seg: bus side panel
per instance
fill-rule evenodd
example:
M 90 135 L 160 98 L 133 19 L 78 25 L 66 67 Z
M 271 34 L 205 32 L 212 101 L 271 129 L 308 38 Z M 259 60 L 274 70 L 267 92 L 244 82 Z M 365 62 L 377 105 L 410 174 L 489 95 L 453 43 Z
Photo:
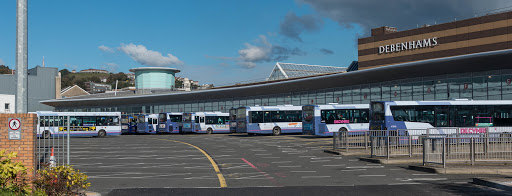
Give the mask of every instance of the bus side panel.
M 213 133 L 230 133 L 230 128 L 229 124 L 220 124 L 216 125 L 213 125 L 211 126 L 213 131 Z

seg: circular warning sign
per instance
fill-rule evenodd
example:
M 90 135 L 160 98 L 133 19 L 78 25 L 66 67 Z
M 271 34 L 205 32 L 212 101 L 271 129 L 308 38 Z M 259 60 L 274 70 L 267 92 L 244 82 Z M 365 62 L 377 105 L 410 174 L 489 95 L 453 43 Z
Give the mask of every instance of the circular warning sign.
M 21 121 L 18 119 L 10 119 L 9 122 L 9 128 L 12 130 L 18 130 L 21 126 Z

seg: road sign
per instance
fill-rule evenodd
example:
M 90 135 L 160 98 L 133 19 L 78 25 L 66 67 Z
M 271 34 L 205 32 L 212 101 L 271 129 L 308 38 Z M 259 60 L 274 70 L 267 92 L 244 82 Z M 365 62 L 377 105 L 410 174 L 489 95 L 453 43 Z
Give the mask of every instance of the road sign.
M 17 118 L 9 118 L 8 123 L 9 130 L 8 133 L 9 140 L 20 140 L 21 138 L 21 120 Z
M 19 119 L 15 118 L 9 118 L 9 124 L 8 122 L 9 130 L 11 131 L 15 131 L 20 129 L 21 125 L 21 121 Z

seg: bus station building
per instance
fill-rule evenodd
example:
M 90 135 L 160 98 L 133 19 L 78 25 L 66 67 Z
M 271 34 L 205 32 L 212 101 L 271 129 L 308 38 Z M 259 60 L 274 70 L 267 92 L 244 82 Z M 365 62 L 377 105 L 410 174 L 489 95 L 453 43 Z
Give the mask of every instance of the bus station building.
M 56 111 L 117 111 L 129 114 L 138 113 L 221 111 L 226 113 L 230 108 L 259 105 L 297 105 L 334 103 L 347 104 L 365 104 L 371 101 L 408 101 L 467 99 L 478 100 L 512 100 L 512 67 L 509 62 L 512 58 L 512 11 L 401 31 L 391 27 L 374 28 L 370 37 L 358 39 L 358 61 L 354 63 L 344 72 L 267 81 L 219 87 L 211 89 L 186 92 L 170 91 L 148 95 L 132 94 L 117 97 L 94 95 L 73 98 L 46 100 L 41 103 L 54 107 Z

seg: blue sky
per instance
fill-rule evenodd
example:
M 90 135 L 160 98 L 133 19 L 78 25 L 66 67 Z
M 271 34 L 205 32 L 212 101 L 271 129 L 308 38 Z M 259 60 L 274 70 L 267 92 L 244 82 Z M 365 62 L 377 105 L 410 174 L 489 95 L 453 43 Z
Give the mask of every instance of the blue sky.
M 307 0 L 251 1 L 229 0 L 210 1 L 132 0 L 89 0 L 85 1 L 59 0 L 44 1 L 29 0 L 29 68 L 41 65 L 44 56 L 46 66 L 79 70 L 91 68 L 106 69 L 113 72 L 128 72 L 129 68 L 148 66 L 175 67 L 183 71 L 176 76 L 188 77 L 201 83 L 226 84 L 249 80 L 260 80 L 268 76 L 276 61 L 285 62 L 346 67 L 357 58 L 357 38 L 368 35 L 369 28 L 385 25 L 402 27 L 416 25 L 409 21 L 402 23 L 403 18 L 411 19 L 415 22 L 429 21 L 441 17 L 435 14 L 422 14 L 412 19 L 406 14 L 414 14 L 414 9 L 409 13 L 384 20 L 379 14 L 390 15 L 372 0 L 362 1 Z M 0 4 L 0 63 L 13 68 L 15 64 L 16 0 L 2 0 Z M 454 3 L 447 8 L 442 10 L 444 15 L 451 16 L 475 12 L 474 6 L 466 1 L 456 1 L 464 3 L 470 9 L 461 9 L 460 4 Z M 497 0 L 495 4 L 487 1 L 485 5 L 491 7 L 502 6 L 501 1 Z M 411 1 L 395 0 L 396 4 L 403 4 L 410 8 Z M 444 1 L 434 0 L 426 4 L 433 7 L 438 3 Z

